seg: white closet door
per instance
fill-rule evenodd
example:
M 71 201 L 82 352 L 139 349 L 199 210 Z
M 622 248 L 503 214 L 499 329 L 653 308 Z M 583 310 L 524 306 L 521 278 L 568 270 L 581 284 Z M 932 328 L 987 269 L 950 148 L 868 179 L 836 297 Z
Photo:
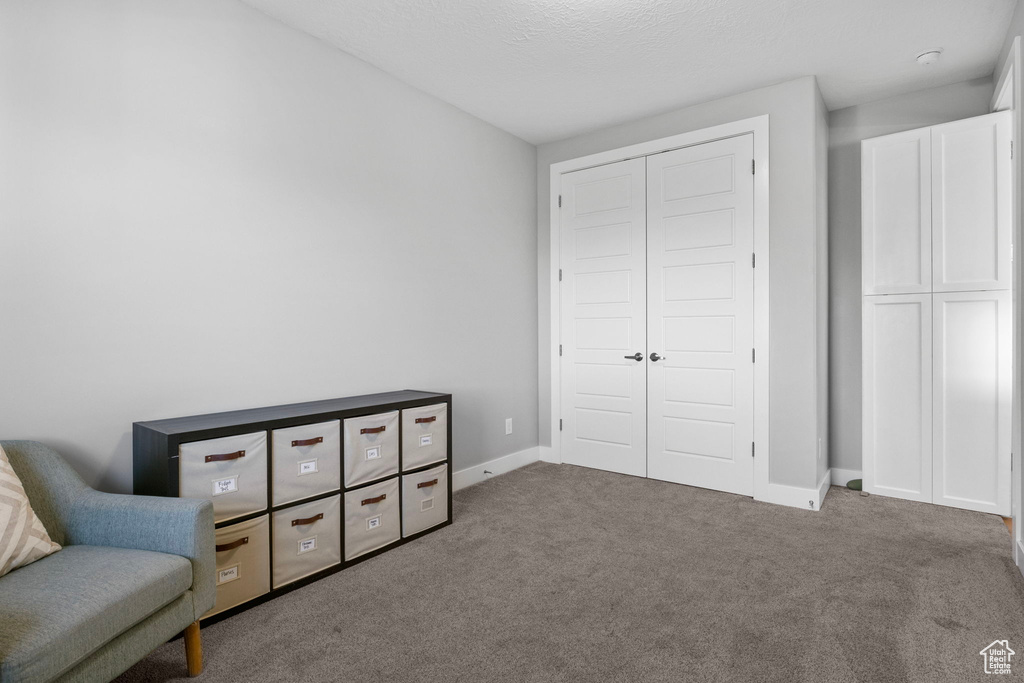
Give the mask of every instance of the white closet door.
M 1011 293 L 1007 291 L 934 294 L 934 425 L 934 503 L 1004 515 L 1010 515 L 1011 355 Z
M 933 275 L 934 292 L 1006 289 L 1011 287 L 1010 245 L 1012 218 L 1011 155 L 1011 112 L 1006 111 L 932 127 Z
M 746 135 L 648 156 L 648 350 L 665 358 L 648 364 L 648 474 L 654 478 L 752 496 L 753 492 L 753 263 L 753 135 Z
M 864 295 L 926 292 L 931 290 L 931 138 L 929 129 L 904 132 L 864 141 L 862 145 L 862 233 L 863 291 Z
M 863 449 L 864 489 L 871 493 L 931 503 L 932 494 L 932 295 L 928 294 L 864 296 L 863 307 Z
M 562 175 L 560 226 L 562 276 L 561 289 L 561 337 L 563 358 L 561 364 L 562 460 L 568 463 L 639 476 L 646 476 L 646 335 L 646 254 L 645 159 L 634 159 Z M 639 352 L 640 360 L 630 358 Z

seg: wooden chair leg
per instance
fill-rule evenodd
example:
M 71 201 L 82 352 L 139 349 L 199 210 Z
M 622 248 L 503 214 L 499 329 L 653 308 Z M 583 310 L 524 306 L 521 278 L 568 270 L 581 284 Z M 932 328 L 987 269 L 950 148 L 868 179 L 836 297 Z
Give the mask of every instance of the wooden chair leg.
M 203 659 L 200 632 L 200 623 L 197 621 L 189 625 L 184 632 L 184 640 L 187 668 L 189 677 L 195 677 L 202 673 L 203 669 Z

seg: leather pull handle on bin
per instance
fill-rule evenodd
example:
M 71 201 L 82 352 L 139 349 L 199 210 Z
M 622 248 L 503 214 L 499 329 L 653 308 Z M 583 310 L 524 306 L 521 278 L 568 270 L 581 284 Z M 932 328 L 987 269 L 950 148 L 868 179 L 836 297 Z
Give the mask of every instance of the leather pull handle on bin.
M 324 515 L 322 512 L 316 515 L 308 518 L 298 519 L 292 520 L 291 525 L 293 526 L 306 525 L 311 524 L 319 520 L 323 519 Z
M 290 443 L 292 447 L 298 447 L 314 445 L 323 442 L 323 437 L 317 437 L 308 439 L 300 440 L 294 440 Z
M 232 542 L 225 544 L 220 545 L 216 545 L 216 552 L 221 552 L 231 550 L 246 544 L 248 543 L 249 539 L 248 537 L 243 537 Z
M 369 428 L 364 428 L 360 430 L 360 434 L 374 434 L 383 432 L 386 430 L 386 426 L 379 426 L 381 427 Z
M 438 479 L 436 478 L 429 481 L 421 482 L 417 484 L 417 489 L 424 488 L 434 486 L 438 484 Z
M 415 421 L 416 424 L 424 423 L 428 423 L 436 421 L 437 416 L 426 417 L 416 418 Z
M 231 453 L 209 455 L 205 456 L 205 462 L 207 463 L 211 462 L 228 461 L 241 458 L 245 456 L 245 450 L 241 450 Z
M 374 504 L 382 501 L 386 499 L 386 494 L 382 494 L 372 498 L 364 499 L 360 502 L 362 506 Z

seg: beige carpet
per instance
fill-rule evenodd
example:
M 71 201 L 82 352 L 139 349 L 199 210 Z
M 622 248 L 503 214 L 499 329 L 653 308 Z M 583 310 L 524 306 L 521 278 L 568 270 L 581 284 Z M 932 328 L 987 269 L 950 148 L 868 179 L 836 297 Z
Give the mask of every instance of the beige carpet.
M 1009 534 L 999 517 L 831 489 L 820 513 L 774 506 L 738 496 L 573 467 L 538 463 L 455 494 L 453 526 L 202 630 L 206 665 L 203 683 L 294 681 L 638 681 L 809 681 L 986 681 L 979 651 L 995 639 L 1008 639 L 1020 658 L 1011 680 L 1024 676 L 1024 581 L 1011 561 Z M 183 644 L 175 640 L 124 674 L 122 681 L 185 680 Z

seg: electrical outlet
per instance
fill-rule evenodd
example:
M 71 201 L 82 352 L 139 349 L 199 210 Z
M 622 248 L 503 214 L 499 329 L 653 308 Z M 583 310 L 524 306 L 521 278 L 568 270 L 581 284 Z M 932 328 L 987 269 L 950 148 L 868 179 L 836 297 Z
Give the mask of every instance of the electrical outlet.
M 512 418 L 507 418 L 505 422 L 505 435 L 512 435 Z

